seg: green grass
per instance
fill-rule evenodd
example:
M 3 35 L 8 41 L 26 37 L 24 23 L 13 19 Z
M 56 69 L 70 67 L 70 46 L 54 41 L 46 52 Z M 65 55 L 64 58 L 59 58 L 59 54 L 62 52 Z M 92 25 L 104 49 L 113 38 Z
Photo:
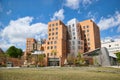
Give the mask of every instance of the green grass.
M 90 67 L 65 67 L 67 68 L 63 67 L 65 68 L 27 68 L 11 69 L 0 69 L 0 80 L 120 80 L 120 69 L 110 68 L 104 68 L 98 67 L 100 68 Z

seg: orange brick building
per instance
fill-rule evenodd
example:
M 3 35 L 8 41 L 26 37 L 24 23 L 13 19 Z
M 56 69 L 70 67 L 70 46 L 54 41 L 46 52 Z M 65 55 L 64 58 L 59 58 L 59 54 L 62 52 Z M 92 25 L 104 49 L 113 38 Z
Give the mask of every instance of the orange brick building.
M 64 64 L 64 61 L 66 57 L 67 53 L 66 50 L 67 52 L 66 46 L 67 48 L 66 44 L 67 38 L 66 39 L 67 31 L 66 32 L 67 28 L 64 24 L 65 23 L 63 23 L 59 20 L 55 21 L 53 21 L 48 23 L 48 39 L 46 41 L 46 47 L 45 51 L 47 58 L 47 65 L 50 66 L 55 66 L 53 65 L 59 66 L 60 64 L 60 66 Z
M 91 20 L 84 20 L 86 21 L 79 22 L 80 26 L 82 30 L 83 35 L 82 33 L 82 35 L 84 40 L 84 52 L 87 52 L 95 50 L 96 48 L 100 48 L 101 47 L 100 36 L 99 27 Z

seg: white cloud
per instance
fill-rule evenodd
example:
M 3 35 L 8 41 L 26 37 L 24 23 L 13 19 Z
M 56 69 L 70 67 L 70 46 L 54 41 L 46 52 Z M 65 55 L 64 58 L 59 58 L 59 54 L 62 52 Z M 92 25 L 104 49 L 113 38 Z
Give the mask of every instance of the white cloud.
M 31 23 L 34 18 L 32 17 L 27 16 L 29 17 L 20 18 L 16 20 L 11 20 L 8 26 L 5 27 L 2 31 L 0 37 L 1 35 L 2 39 L 0 43 L 1 43 L 0 47 L 5 48 L 9 47 L 11 45 L 16 45 L 20 46 L 20 45 L 24 46 L 23 45 L 25 46 L 26 38 L 32 37 L 34 38 L 36 34 L 42 35 L 41 37 L 42 37 L 46 38 L 44 37 L 47 35 L 46 31 L 47 33 L 47 24 L 42 23 L 38 23 L 32 24 Z M 42 36 L 44 35 L 42 34 L 46 34 L 46 35 Z
M 8 15 L 12 13 L 12 10 L 10 10 L 5 13 Z
M 66 6 L 72 9 L 77 9 L 81 6 L 79 5 L 83 5 L 83 7 L 85 7 L 91 4 L 92 4 L 93 1 L 99 1 L 97 0 L 66 0 L 65 2 L 65 6 Z
M 103 16 L 98 23 L 98 27 L 99 26 L 101 30 L 107 30 L 107 29 L 119 26 L 120 27 L 120 16 L 120 12 L 116 11 L 114 15 L 107 18 L 103 18 Z M 118 27 L 118 32 L 120 32 L 120 28 L 119 28 Z
M 120 35 L 116 35 L 114 36 L 108 36 L 104 38 L 101 40 L 102 42 L 110 40 L 119 41 L 120 41 Z
M 90 11 L 89 13 L 88 11 L 87 18 L 88 18 L 94 21 L 96 20 L 96 17 L 97 13 L 93 13 Z
M 78 9 L 79 7 L 80 0 L 66 0 L 65 6 L 66 6 L 72 9 Z
M 84 6 L 92 3 L 93 0 L 82 0 L 82 3 Z
M 57 19 L 62 20 L 64 20 L 64 9 L 60 9 L 59 11 L 56 11 L 51 19 L 52 21 L 55 20 L 59 20 Z

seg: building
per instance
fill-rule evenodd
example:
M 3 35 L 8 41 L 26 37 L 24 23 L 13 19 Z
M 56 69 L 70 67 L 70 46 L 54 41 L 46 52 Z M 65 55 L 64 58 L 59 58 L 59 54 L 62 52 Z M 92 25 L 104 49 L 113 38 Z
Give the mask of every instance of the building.
M 79 22 L 80 26 L 82 30 L 82 34 L 83 32 L 82 37 L 84 40 L 84 52 L 87 52 L 95 50 L 96 48 L 100 48 L 101 46 L 100 38 L 100 34 L 99 27 L 91 20 L 84 20 L 86 21 Z
M 46 66 L 63 66 L 66 59 L 69 54 L 73 54 L 71 55 L 75 57 L 79 54 L 77 53 L 82 53 L 91 51 L 101 47 L 100 40 L 100 35 L 98 26 L 91 20 L 88 20 L 80 22 L 79 21 L 75 19 L 70 19 L 72 20 L 68 21 L 66 25 L 61 21 L 60 20 L 52 21 L 48 23 L 48 38 L 49 39 L 45 40 L 44 44 L 41 45 L 41 42 L 36 40 L 32 38 L 27 38 L 26 47 L 26 53 L 31 53 L 31 51 L 39 50 L 41 46 L 44 48 L 44 52 L 46 56 Z
M 102 41 L 101 45 L 102 47 L 106 47 L 108 50 L 110 54 L 120 52 L 120 41 L 116 41 L 109 39 L 105 39 L 107 40 Z
M 82 37 L 82 31 L 78 21 L 75 19 L 73 19 L 67 22 L 67 27 L 68 37 L 67 38 L 68 42 L 67 40 L 68 45 L 67 46 L 68 50 L 68 54 L 72 54 L 73 56 L 77 56 L 79 52 L 80 53 L 83 53 L 84 51 L 84 41 Z
M 26 43 L 26 54 L 31 54 L 31 52 L 37 49 L 36 44 L 36 40 L 33 38 L 27 38 Z
M 107 66 L 116 65 L 116 60 L 114 60 L 114 57 L 109 56 L 109 52 L 108 52 L 107 48 L 103 47 L 102 48 L 98 48 L 92 51 L 84 53 L 84 55 L 83 53 L 84 57 L 88 58 L 92 58 L 92 61 L 90 61 L 89 59 L 88 64 L 92 64 L 96 66 Z
M 67 31 L 66 32 L 67 28 L 64 23 L 63 23 L 59 20 L 55 21 L 53 21 L 48 23 L 48 39 L 46 41 L 46 47 L 45 51 L 47 58 L 47 66 L 62 66 L 64 64 L 64 60 L 65 60 L 67 54 L 66 53 L 66 46 L 67 48 L 66 43 L 66 41 L 67 37 L 66 39 Z

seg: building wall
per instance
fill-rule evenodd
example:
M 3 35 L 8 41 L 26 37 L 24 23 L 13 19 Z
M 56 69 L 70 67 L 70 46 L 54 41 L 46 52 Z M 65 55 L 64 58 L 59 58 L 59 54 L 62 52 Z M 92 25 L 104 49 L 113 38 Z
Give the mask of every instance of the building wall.
M 73 54 L 71 55 L 77 56 L 79 52 L 82 53 L 84 52 L 84 40 L 83 42 L 82 37 L 81 32 L 82 34 L 81 30 L 80 25 L 79 25 L 77 20 L 75 19 L 71 19 L 71 20 L 67 22 L 67 26 L 68 36 L 69 36 L 67 40 L 68 44 L 67 46 L 68 48 L 68 52 L 66 53 L 71 54 Z
M 86 52 L 94 50 L 97 48 L 100 48 L 101 47 L 100 38 L 99 27 L 91 20 L 86 20 L 84 21 L 83 21 L 79 23 L 81 27 L 83 35 L 82 33 L 82 35 L 84 39 L 84 52 Z
M 53 21 L 48 23 L 48 38 L 46 42 L 46 46 L 45 51 L 47 58 L 57 58 L 61 59 L 62 57 L 62 62 L 59 64 L 63 65 L 63 62 L 66 57 L 66 26 L 59 20 L 55 21 Z M 54 55 L 53 51 L 57 52 L 56 53 L 56 55 Z
M 26 43 L 26 54 L 32 53 L 30 52 L 37 48 L 36 45 L 36 40 L 33 38 L 27 38 Z

